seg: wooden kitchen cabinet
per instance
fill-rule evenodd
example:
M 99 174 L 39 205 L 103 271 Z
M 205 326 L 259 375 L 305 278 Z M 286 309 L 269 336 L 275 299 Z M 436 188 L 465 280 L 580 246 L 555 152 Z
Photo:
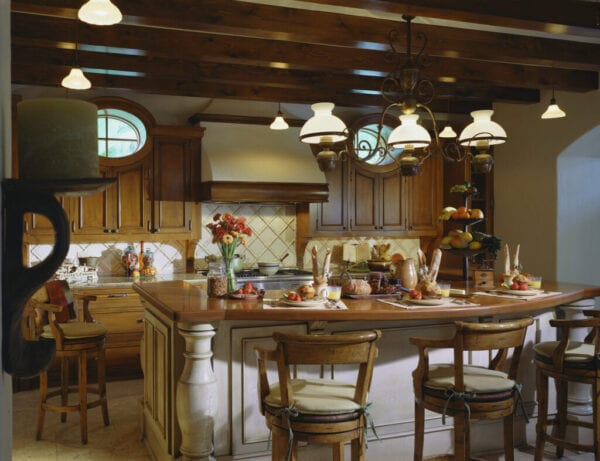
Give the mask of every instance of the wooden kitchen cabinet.
M 192 201 L 196 198 L 196 194 L 199 190 L 200 180 L 199 168 L 203 130 L 197 127 L 156 127 L 152 130 L 153 138 L 153 157 L 151 203 L 151 224 L 148 230 L 153 233 L 183 234 L 190 239 L 199 232 L 198 226 L 194 221 L 194 207 Z
M 401 176 L 398 170 L 382 172 L 350 160 L 339 163 L 335 171 L 325 173 L 329 186 L 329 202 L 310 206 L 311 232 L 315 235 L 329 235 L 334 232 L 338 235 L 375 235 L 379 236 L 389 234 L 396 236 L 436 236 L 439 224 L 437 218 L 441 206 L 442 194 L 442 158 L 433 157 L 426 160 L 422 166 L 420 174 L 413 177 Z
M 351 166 L 348 180 L 349 188 L 349 230 L 353 232 L 399 232 L 405 229 L 404 199 L 403 195 L 402 178 L 397 171 L 382 173 L 373 172 L 359 166 L 353 162 Z
M 198 205 L 195 201 L 200 189 L 200 158 L 203 129 L 195 127 L 156 126 L 150 131 L 152 147 L 147 154 L 130 161 L 126 158 L 105 160 L 100 158 L 100 172 L 103 177 L 114 177 L 117 181 L 100 193 L 77 197 L 58 197 L 69 219 L 72 242 L 107 241 L 138 239 L 157 240 L 173 239 L 191 239 L 199 237 Z M 44 243 L 53 241 L 53 228 L 43 216 L 29 214 L 24 221 L 25 242 L 30 243 Z
M 74 293 L 80 295 L 96 295 L 96 301 L 90 302 L 89 308 L 94 320 L 103 324 L 108 330 L 106 341 L 106 364 L 107 376 L 108 380 L 123 379 L 133 379 L 142 377 L 140 350 L 140 345 L 143 333 L 143 322 L 144 310 L 139 295 L 129 286 L 121 286 L 117 287 L 99 287 L 71 288 Z M 82 302 L 76 299 L 75 308 L 79 319 L 82 315 Z

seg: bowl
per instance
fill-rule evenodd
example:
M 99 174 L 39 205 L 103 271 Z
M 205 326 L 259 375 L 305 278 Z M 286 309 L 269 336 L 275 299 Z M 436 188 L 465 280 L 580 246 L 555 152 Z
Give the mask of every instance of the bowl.
M 384 272 L 389 270 L 391 266 L 391 261 L 385 260 L 369 260 L 368 259 L 367 264 L 370 270 L 375 271 L 380 271 Z
M 258 262 L 258 264 L 259 272 L 263 275 L 270 276 L 274 275 L 278 272 L 280 264 L 279 262 Z

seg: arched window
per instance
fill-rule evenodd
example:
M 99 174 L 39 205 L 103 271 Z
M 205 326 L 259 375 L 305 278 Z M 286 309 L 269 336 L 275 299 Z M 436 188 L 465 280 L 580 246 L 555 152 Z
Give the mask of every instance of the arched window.
M 151 147 L 150 132 L 155 123 L 153 116 L 141 105 L 123 98 L 111 97 L 101 97 L 90 100 L 98 106 L 98 153 L 101 163 L 108 165 L 134 161 L 146 155 Z
M 146 127 L 140 119 L 130 112 L 118 109 L 110 108 L 98 109 L 98 155 L 102 157 L 113 158 L 119 158 L 129 156 L 137 152 L 145 145 L 147 137 Z

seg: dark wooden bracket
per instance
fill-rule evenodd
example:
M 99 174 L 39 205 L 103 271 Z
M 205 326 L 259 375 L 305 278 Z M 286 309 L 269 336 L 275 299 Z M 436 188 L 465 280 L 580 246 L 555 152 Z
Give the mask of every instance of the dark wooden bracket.
M 100 191 L 115 179 L 95 178 L 89 180 L 73 180 L 50 182 L 19 180 L 4 180 L 2 184 L 3 229 L 2 290 L 2 357 L 4 370 L 11 375 L 22 377 L 28 377 L 36 375 L 49 366 L 56 350 L 52 340 L 29 341 L 22 336 L 21 319 L 27 301 L 56 271 L 62 263 L 68 252 L 70 239 L 68 221 L 66 214 L 54 196 L 55 192 L 69 195 L 78 195 Z M 25 267 L 23 259 L 23 222 L 26 213 L 38 213 L 48 218 L 55 230 L 55 242 L 51 253 L 44 261 L 32 267 Z

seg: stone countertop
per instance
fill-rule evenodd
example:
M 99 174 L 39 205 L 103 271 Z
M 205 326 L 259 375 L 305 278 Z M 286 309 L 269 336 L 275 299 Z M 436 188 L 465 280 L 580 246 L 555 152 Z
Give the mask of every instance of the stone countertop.
M 137 278 L 125 276 L 99 276 L 97 281 L 91 282 L 71 283 L 69 284 L 72 289 L 99 288 L 122 287 L 132 287 L 133 283 L 161 282 L 180 281 L 184 281 L 192 284 L 206 281 L 206 276 L 201 274 L 185 273 L 180 273 L 176 274 L 163 274 L 152 277 L 139 277 Z
M 251 320 L 300 321 L 329 320 L 334 321 L 357 320 L 402 320 L 453 319 L 510 314 L 524 315 L 570 303 L 578 300 L 600 296 L 600 287 L 556 282 L 544 282 L 544 289 L 559 293 L 528 300 L 514 299 L 477 295 L 469 299 L 477 306 L 464 306 L 448 308 L 439 307 L 431 307 L 415 309 L 401 309 L 379 302 L 375 299 L 343 299 L 349 309 L 305 309 L 301 308 L 263 309 L 262 302 L 257 300 L 215 299 L 206 297 L 206 292 L 193 284 L 181 280 L 150 283 L 134 283 L 133 289 L 163 315 L 175 321 L 197 323 L 225 320 Z

